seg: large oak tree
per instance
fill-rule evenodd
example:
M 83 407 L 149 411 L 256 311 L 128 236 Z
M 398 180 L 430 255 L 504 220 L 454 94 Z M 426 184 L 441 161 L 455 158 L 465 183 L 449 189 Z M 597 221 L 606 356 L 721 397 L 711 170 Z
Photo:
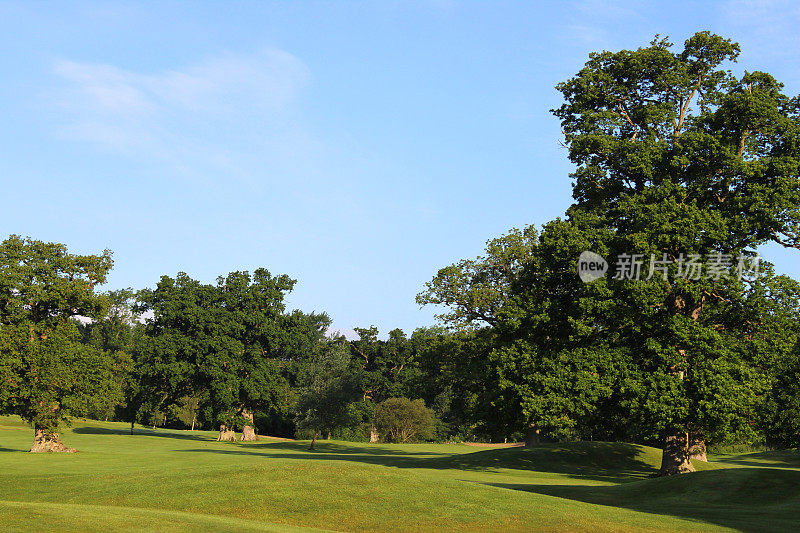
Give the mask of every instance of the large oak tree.
M 570 160 L 578 166 L 573 176 L 575 203 L 567 213 L 578 226 L 603 226 L 614 232 L 604 244 L 613 258 L 633 253 L 668 261 L 667 270 L 649 279 L 619 279 L 609 284 L 617 309 L 597 323 L 608 332 L 621 331 L 617 342 L 631 349 L 632 375 L 630 389 L 636 391 L 638 410 L 665 442 L 661 474 L 691 471 L 691 444 L 708 433 L 743 431 L 761 381 L 750 356 L 734 349 L 724 318 L 738 311 L 733 303 L 752 290 L 753 283 L 735 276 L 717 276 L 708 271 L 696 277 L 680 267 L 681 257 L 739 258 L 753 255 L 758 246 L 770 241 L 800 249 L 800 100 L 782 94 L 782 85 L 767 73 L 754 71 L 737 76 L 725 68 L 725 62 L 737 60 L 739 45 L 706 31 L 687 38 L 682 50 L 675 51 L 669 40 L 656 38 L 647 48 L 593 54 L 579 74 L 558 86 L 566 102 L 554 112 L 561 121 Z
M 12 235 L 0 244 L 0 412 L 19 415 L 34 426 L 34 443 L 30 451 L 75 451 L 62 443 L 57 432 L 59 423 L 76 416 L 85 416 L 120 395 L 117 353 L 81 342 L 78 318 L 100 320 L 108 309 L 108 299 L 94 290 L 104 283 L 113 263 L 109 250 L 100 255 L 71 255 L 64 245 L 44 242 Z
M 753 305 L 770 279 L 749 279 L 734 274 L 740 257 L 750 262 L 759 246 L 770 241 L 791 248 L 800 248 L 800 99 L 782 94 L 782 85 L 766 72 L 746 72 L 738 77 L 723 67 L 739 55 L 738 44 L 704 31 L 689 38 L 678 52 L 668 40 L 656 38 L 647 48 L 592 54 L 582 71 L 558 87 L 566 102 L 553 112 L 560 119 L 570 160 L 575 163 L 573 199 L 565 219 L 546 224 L 539 236 L 527 229 L 490 242 L 484 257 L 442 268 L 418 299 L 421 304 L 445 304 L 450 310 L 441 317 L 452 326 L 487 323 L 498 334 L 493 356 L 500 387 L 512 393 L 527 424 L 556 436 L 581 425 L 598 427 L 602 415 L 625 422 L 624 436 L 663 443 L 662 475 L 693 470 L 690 459 L 706 437 L 747 436 L 770 379 L 754 339 L 768 327 Z M 641 276 L 607 277 L 586 285 L 575 274 L 576 261 L 582 250 L 594 250 L 613 263 L 637 253 L 643 262 Z M 699 276 L 683 267 L 682 260 L 693 257 L 715 258 L 728 272 L 703 270 Z M 655 276 L 649 276 L 647 260 L 660 260 Z M 621 428 L 603 428 L 613 434 Z

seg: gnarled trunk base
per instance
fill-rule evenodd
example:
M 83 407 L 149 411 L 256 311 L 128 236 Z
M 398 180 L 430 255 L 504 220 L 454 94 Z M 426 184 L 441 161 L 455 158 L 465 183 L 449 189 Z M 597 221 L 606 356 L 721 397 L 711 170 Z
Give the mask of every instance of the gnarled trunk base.
M 57 433 L 41 429 L 35 429 L 34 442 L 29 452 L 36 453 L 51 452 L 72 453 L 76 452 L 76 449 L 65 446 Z
M 242 430 L 242 434 L 240 440 L 243 441 L 257 441 L 258 438 L 253 428 L 248 425 L 244 425 Z
M 690 460 L 696 460 L 704 462 L 707 462 L 707 458 L 705 441 L 702 438 L 694 437 L 691 441 L 689 448 L 689 456 Z
M 236 442 L 236 434 L 234 430 L 229 428 L 223 424 L 220 427 L 220 431 L 218 436 L 217 441 L 227 441 Z
M 687 433 L 679 433 L 675 435 L 669 435 L 665 439 L 659 476 L 664 476 L 694 472 L 695 470 L 690 460 L 689 443 L 689 437 Z

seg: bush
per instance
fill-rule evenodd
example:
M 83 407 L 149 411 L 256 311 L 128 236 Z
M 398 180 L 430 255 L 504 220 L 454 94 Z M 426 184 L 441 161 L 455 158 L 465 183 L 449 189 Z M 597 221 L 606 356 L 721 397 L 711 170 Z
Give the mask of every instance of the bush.
M 375 410 L 374 421 L 376 427 L 383 440 L 391 442 L 409 442 L 415 440 L 424 440 L 432 437 L 435 429 L 435 419 L 433 411 L 427 408 L 422 399 L 412 400 L 405 398 L 390 398 L 378 404 Z

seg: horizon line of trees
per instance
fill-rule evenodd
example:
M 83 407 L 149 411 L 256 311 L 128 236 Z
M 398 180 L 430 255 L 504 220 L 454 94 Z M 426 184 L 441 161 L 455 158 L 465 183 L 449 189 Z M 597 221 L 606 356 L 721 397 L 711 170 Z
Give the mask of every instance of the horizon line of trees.
M 762 261 L 759 277 L 689 276 L 677 259 L 690 256 L 750 257 L 766 242 L 800 250 L 800 97 L 783 95 L 783 85 L 767 73 L 755 71 L 737 77 L 724 65 L 738 58 L 739 45 L 709 32 L 697 32 L 679 49 L 662 37 L 639 49 L 594 53 L 575 76 L 557 86 L 565 102 L 552 112 L 560 121 L 573 171 L 573 203 L 563 216 L 538 227 L 527 226 L 488 241 L 484 256 L 442 267 L 417 297 L 418 304 L 442 306 L 441 327 L 416 329 L 410 336 L 396 329 L 381 341 L 376 328 L 356 328 L 359 340 L 325 337 L 330 320 L 325 314 L 286 312 L 284 298 L 296 283 L 286 275 L 274 276 L 264 269 L 230 273 L 207 285 L 182 274 L 162 277 L 155 289 L 96 294 L 112 265 L 110 251 L 97 256 L 70 256 L 64 246 L 11 236 L 0 247 L 0 412 L 15 412 L 35 424 L 35 449 L 65 449 L 56 434 L 58 421 L 84 412 L 134 422 L 195 426 L 219 428 L 221 440 L 233 438 L 232 427 L 253 438 L 256 429 L 278 435 L 330 436 L 355 440 L 385 438 L 524 440 L 530 446 L 545 440 L 610 440 L 651 444 L 662 448 L 662 476 L 693 471 L 692 458 L 703 460 L 708 443 L 800 446 L 800 284 Z M 662 274 L 644 278 L 603 277 L 586 284 L 576 274 L 576 260 L 585 250 L 611 258 L 633 253 L 663 259 Z M 131 318 L 143 313 L 153 314 L 142 325 Z M 397 429 L 402 419 L 418 429 Z M 93 320 L 80 325 L 77 315 Z
M 527 294 L 531 284 L 525 281 L 538 253 L 554 258 L 545 242 L 551 225 L 540 234 L 530 226 L 489 241 L 485 256 L 444 269 L 417 298 L 425 304 L 456 271 L 470 280 L 455 292 L 461 300 L 448 304 L 460 317 L 442 318 L 453 327 L 418 328 L 409 336 L 397 328 L 381 341 L 377 328 L 356 328 L 357 340 L 325 336 L 331 320 L 324 314 L 285 311 L 283 300 L 295 281 L 260 269 L 253 274 L 236 271 L 205 285 L 184 274 L 162 277 L 155 289 L 113 291 L 92 295 L 95 285 L 64 264 L 111 265 L 110 252 L 94 257 L 70 256 L 64 246 L 11 236 L 0 245 L 6 292 L 18 300 L 0 299 L 4 311 L 15 309 L 28 319 L 16 323 L 8 312 L 0 325 L 0 397 L 2 412 L 19 414 L 35 426 L 37 449 L 62 450 L 56 431 L 59 421 L 78 416 L 152 426 L 220 430 L 220 439 L 254 439 L 256 434 L 314 439 L 322 437 L 356 441 L 419 439 L 441 441 L 524 441 L 605 440 L 660 445 L 659 434 L 643 421 L 642 406 L 657 399 L 644 387 L 652 375 L 636 375 L 631 350 L 568 333 L 548 337 L 520 319 L 531 314 L 519 308 L 519 295 L 536 308 L 546 303 Z M 747 390 L 730 378 L 704 392 L 732 405 L 733 415 L 708 404 L 732 424 L 704 435 L 701 443 L 800 446 L 800 343 L 800 283 L 776 274 L 764 262 L 763 275 L 753 281 L 736 306 L 740 315 L 724 334 L 728 350 L 758 359 L 758 373 L 748 375 Z M 400 439 L 406 429 L 388 428 L 376 415 L 387 402 L 423 412 L 421 428 Z M 467 302 L 496 301 L 497 308 L 480 310 L 466 319 Z M 8 275 L 14 265 L 30 269 L 20 275 Z M 558 339 L 576 344 L 560 347 Z M 37 305 L 23 303 L 39 297 Z

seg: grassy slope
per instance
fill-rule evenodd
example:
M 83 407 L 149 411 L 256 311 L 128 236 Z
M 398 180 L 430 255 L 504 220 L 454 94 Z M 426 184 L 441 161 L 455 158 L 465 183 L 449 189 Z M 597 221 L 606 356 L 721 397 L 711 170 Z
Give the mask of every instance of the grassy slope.
M 63 434 L 66 443 L 81 450 L 76 454 L 26 454 L 33 432 L 16 419 L 0 417 L 0 521 L 4 529 L 30 530 L 46 524 L 60 530 L 175 530 L 196 529 L 273 531 L 295 526 L 339 530 L 466 530 L 663 531 L 704 529 L 787 530 L 800 528 L 800 472 L 790 468 L 800 465 L 797 455 L 723 457 L 697 474 L 669 479 L 649 479 L 661 459 L 659 450 L 627 444 L 581 443 L 542 446 L 536 449 L 485 449 L 456 445 L 374 445 L 334 442 L 320 442 L 317 452 L 308 452 L 306 443 L 263 441 L 239 444 L 213 442 L 214 433 L 138 430 L 132 437 L 123 424 L 80 422 Z

